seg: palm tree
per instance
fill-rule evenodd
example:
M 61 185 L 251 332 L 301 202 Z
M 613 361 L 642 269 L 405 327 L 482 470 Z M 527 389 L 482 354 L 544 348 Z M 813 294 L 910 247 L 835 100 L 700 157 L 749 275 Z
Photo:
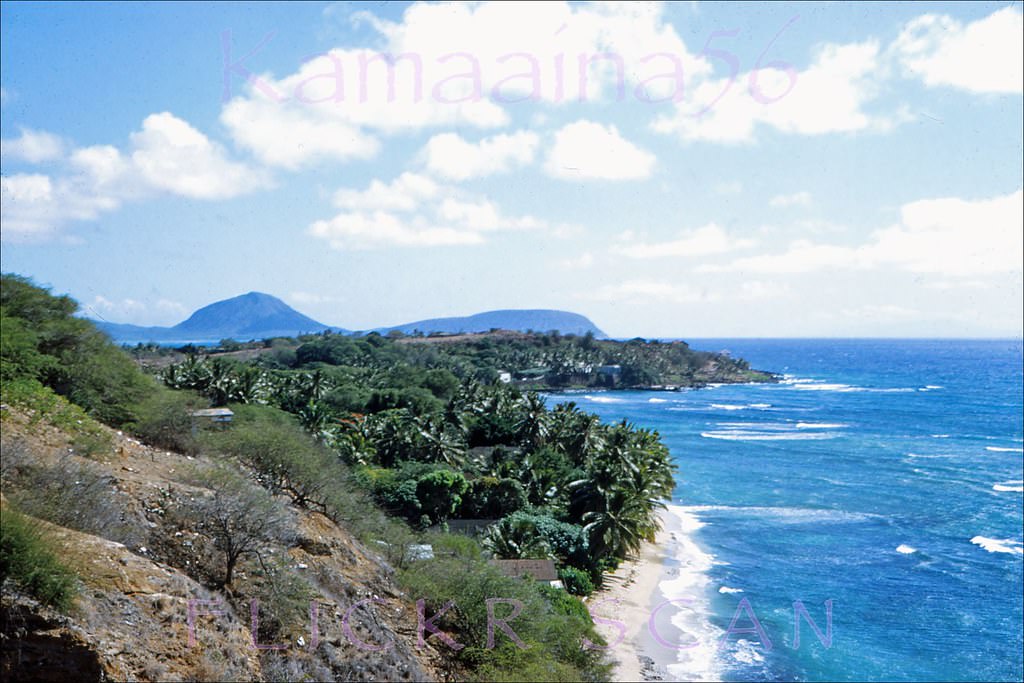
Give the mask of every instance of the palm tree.
M 541 447 L 548 439 L 550 421 L 548 412 L 546 408 L 544 399 L 534 392 L 530 392 L 521 403 L 522 416 L 516 424 L 516 430 L 522 443 L 535 449 Z
M 507 559 L 553 558 L 550 547 L 540 535 L 533 523 L 528 520 L 513 516 L 504 518 L 499 522 L 489 528 L 483 540 L 484 547 L 498 558 Z
M 466 451 L 465 443 L 450 429 L 444 421 L 428 417 L 426 418 L 417 418 L 415 422 L 419 438 L 419 453 L 423 460 L 430 462 L 442 462 L 451 466 L 456 466 L 462 464 Z

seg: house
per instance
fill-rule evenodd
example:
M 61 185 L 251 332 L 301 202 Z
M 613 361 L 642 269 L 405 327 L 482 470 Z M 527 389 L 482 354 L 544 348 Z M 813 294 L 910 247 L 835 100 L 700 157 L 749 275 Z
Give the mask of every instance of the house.
M 234 414 L 229 408 L 209 408 L 192 411 L 191 416 L 194 418 L 206 418 L 213 422 L 217 422 L 224 423 L 231 422 Z
M 429 544 L 411 544 L 406 547 L 405 561 L 431 560 L 435 557 L 433 546 Z
M 447 526 L 447 532 L 451 534 L 458 534 L 473 537 L 481 537 L 486 533 L 487 529 L 499 521 L 498 519 L 450 519 L 445 522 Z M 442 531 L 441 525 L 436 525 L 432 530 Z
M 190 413 L 192 430 L 193 436 L 195 436 L 200 423 L 224 426 L 231 423 L 234 413 L 229 408 L 208 408 L 206 409 L 195 410 Z
M 606 386 L 616 386 L 621 378 L 622 370 L 621 365 L 603 365 L 596 368 L 598 376 L 599 384 Z
M 558 578 L 557 572 L 553 559 L 517 559 L 505 560 L 495 559 L 489 563 L 498 568 L 503 575 L 510 577 L 529 577 L 536 581 L 540 581 L 557 588 L 563 588 L 562 582 Z

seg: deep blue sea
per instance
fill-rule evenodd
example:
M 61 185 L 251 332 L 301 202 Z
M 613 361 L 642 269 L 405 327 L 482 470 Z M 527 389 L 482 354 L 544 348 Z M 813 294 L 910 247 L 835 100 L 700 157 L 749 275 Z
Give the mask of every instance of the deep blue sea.
M 692 348 L 731 352 L 757 368 L 785 374 L 783 383 L 772 385 L 727 385 L 682 392 L 599 392 L 550 395 L 549 404 L 568 399 L 608 420 L 623 420 L 659 430 L 679 468 L 673 510 L 689 521 L 694 549 L 679 548 L 682 569 L 699 570 L 703 579 L 683 582 L 703 607 L 679 614 L 683 621 L 700 618 L 711 642 L 719 642 L 744 597 L 773 645 L 769 651 L 756 633 L 729 635 L 713 653 L 713 676 L 728 680 L 1021 680 L 1024 619 L 1021 576 L 1024 565 L 1024 449 L 1022 353 L 1021 341 L 885 340 L 744 340 L 691 340 Z M 802 620 L 800 648 L 795 650 L 793 601 L 800 600 L 821 630 L 825 631 L 825 601 L 832 600 L 832 646 L 827 649 Z M 752 628 L 753 622 L 742 612 L 735 628 Z M 685 677 L 686 667 L 669 670 Z

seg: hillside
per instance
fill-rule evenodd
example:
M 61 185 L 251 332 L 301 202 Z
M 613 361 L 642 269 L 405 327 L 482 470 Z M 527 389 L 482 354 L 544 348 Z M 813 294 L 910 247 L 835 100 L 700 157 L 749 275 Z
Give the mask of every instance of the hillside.
M 71 434 L 22 409 L 3 408 L 4 515 L 10 514 L 10 498 L 32 511 L 63 523 L 38 522 L 81 582 L 74 607 L 65 613 L 47 606 L 14 585 L 5 583 L 0 614 L 4 650 L 0 664 L 4 680 L 72 680 L 84 676 L 96 680 L 279 680 L 283 678 L 422 680 L 439 678 L 428 653 L 415 650 L 415 604 L 395 586 L 389 565 L 342 528 L 319 513 L 288 505 L 293 532 L 260 543 L 259 555 L 241 563 L 231 592 L 212 590 L 202 574 L 217 546 L 216 534 L 188 512 L 194 501 L 214 494 L 195 479 L 195 472 L 215 465 L 213 461 L 147 446 L 120 433 L 102 429 L 110 447 L 85 455 Z M 354 631 L 367 641 L 396 643 L 385 653 L 366 651 L 345 635 L 342 618 L 348 605 L 368 594 L 377 598 L 353 619 Z M 286 645 L 286 651 L 259 654 L 252 646 L 250 596 L 260 600 L 261 641 Z M 312 651 L 308 608 L 311 598 L 320 604 L 319 645 Z M 200 603 L 190 646 L 189 600 L 217 601 L 215 608 Z M 62 518 L 53 506 L 75 507 L 75 515 Z M 200 616 L 213 608 L 224 611 L 221 616 Z
M 548 411 L 542 400 L 504 385 L 462 384 L 447 369 L 426 370 L 377 358 L 373 368 L 263 371 L 255 362 L 288 356 L 261 356 L 252 362 L 190 355 L 153 376 L 145 374 L 89 322 L 76 316 L 77 302 L 37 287 L 25 278 L 4 274 L 0 291 L 0 384 L 2 523 L 0 550 L 0 666 L 5 680 L 65 680 L 82 672 L 95 679 L 166 680 L 607 680 L 610 665 L 604 652 L 580 647 L 584 640 L 604 644 L 580 596 L 588 595 L 657 525 L 657 501 L 672 491 L 672 465 L 656 434 L 625 424 L 607 425 L 569 405 Z M 510 572 L 500 560 L 539 559 L 565 588 Z M 515 635 L 487 638 L 493 626 L 492 598 L 514 605 Z M 358 344 L 349 351 L 396 351 L 398 343 L 380 336 L 324 335 Z M 489 519 L 476 538 L 448 532 L 447 521 Z M 584 525 L 603 509 L 614 524 Z M 645 471 L 642 483 L 625 476 L 629 468 Z
M 262 339 L 281 336 L 290 337 L 305 333 L 314 333 L 326 330 L 342 331 L 314 320 L 297 311 L 281 300 L 268 294 L 257 292 L 249 293 L 213 303 L 196 311 L 186 320 L 172 327 L 149 327 L 103 322 L 96 322 L 97 326 L 118 343 L 152 342 L 182 344 L 193 343 L 210 343 L 230 338 L 239 340 Z

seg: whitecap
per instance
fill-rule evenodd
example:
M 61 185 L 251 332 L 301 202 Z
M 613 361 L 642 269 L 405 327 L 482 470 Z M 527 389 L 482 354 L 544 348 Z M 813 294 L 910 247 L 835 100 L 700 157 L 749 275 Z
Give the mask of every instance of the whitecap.
M 854 387 L 848 384 L 836 383 L 816 383 L 799 383 L 794 385 L 794 389 L 821 391 L 840 391 L 840 392 L 860 390 L 860 387 Z
M 772 404 L 766 403 L 752 403 L 747 405 L 751 408 L 758 409 L 767 409 L 772 407 Z
M 719 593 L 724 594 L 729 594 L 740 593 L 744 592 L 743 589 L 737 588 L 733 588 L 726 586 L 721 586 L 719 589 Z
M 857 522 L 868 521 L 881 518 L 879 514 L 828 509 L 824 508 L 810 508 L 758 506 L 699 505 L 701 506 L 688 506 L 682 509 L 695 513 L 704 512 L 731 512 L 743 514 L 754 514 L 761 517 L 775 518 L 787 523 L 828 522 Z
M 772 433 L 732 429 L 730 430 L 720 430 L 701 432 L 701 437 L 705 438 L 732 441 L 771 441 L 804 440 L 823 440 L 835 438 L 840 435 L 830 432 L 778 432 Z
M 931 437 L 934 438 L 943 439 L 950 438 L 950 434 L 932 434 Z
M 726 410 L 743 410 L 749 407 L 745 405 L 729 404 L 723 404 L 713 403 L 709 405 L 712 408 Z
M 911 546 L 905 544 L 901 544 L 896 548 L 896 552 L 903 554 L 911 554 L 917 552 L 917 549 Z
M 647 400 L 650 403 L 667 403 L 666 399 L 655 398 L 651 398 Z
M 589 400 L 593 402 L 602 403 L 622 403 L 624 399 L 602 396 L 585 395 L 583 398 Z
M 1016 447 L 1008 447 L 986 446 L 985 450 L 992 452 L 1024 452 L 1024 448 Z
M 732 655 L 735 660 L 744 664 L 752 664 L 764 662 L 764 656 L 756 649 L 763 646 L 761 643 L 755 644 L 742 638 L 736 641 L 735 650 Z
M 679 642 L 696 643 L 695 647 L 679 650 L 676 663 L 667 665 L 672 677 L 679 680 L 722 680 L 717 668 L 717 646 L 722 630 L 711 623 L 711 611 L 706 594 L 708 581 L 707 572 L 714 563 L 713 556 L 703 551 L 692 538 L 693 532 L 705 525 L 696 516 L 681 506 L 669 505 L 666 511 L 673 518 L 665 523 L 669 529 L 676 528 L 679 533 L 673 535 L 675 543 L 675 558 L 679 564 L 675 577 L 659 584 L 660 592 L 665 599 L 675 601 L 676 611 L 670 618 L 670 623 L 682 632 Z
M 991 553 L 997 552 L 999 553 L 1020 554 L 1024 554 L 1024 544 L 1020 541 L 1012 539 L 995 539 L 984 537 L 979 535 L 972 538 L 970 542 L 979 546 Z
M 998 492 L 1016 492 L 1020 493 L 1024 492 L 1024 481 L 1018 480 L 1010 480 L 994 484 L 992 488 Z
M 796 429 L 833 429 L 844 428 L 848 426 L 847 424 L 839 423 L 824 423 L 802 422 L 797 422 L 795 426 Z

